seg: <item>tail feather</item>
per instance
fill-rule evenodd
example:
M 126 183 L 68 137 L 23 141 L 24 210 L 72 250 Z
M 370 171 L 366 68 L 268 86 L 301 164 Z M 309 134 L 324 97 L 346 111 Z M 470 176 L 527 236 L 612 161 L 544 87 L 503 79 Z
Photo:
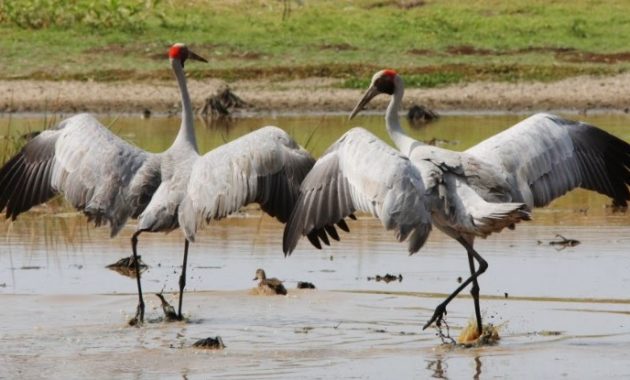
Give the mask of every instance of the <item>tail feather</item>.
M 524 220 L 531 220 L 531 214 L 527 206 L 522 203 L 491 203 L 485 202 L 484 207 L 471 213 L 472 220 L 478 235 L 485 237 L 494 232 L 498 232 L 506 228 L 512 228 L 517 223 Z
M 447 197 L 449 209 L 443 212 L 448 225 L 453 226 L 455 230 L 474 236 L 485 237 L 494 232 L 499 232 L 505 228 L 509 228 L 515 224 L 523 220 L 530 220 L 530 211 L 527 205 L 523 203 L 499 203 L 489 202 L 485 200 L 461 178 L 454 176 L 445 177 L 450 191 Z

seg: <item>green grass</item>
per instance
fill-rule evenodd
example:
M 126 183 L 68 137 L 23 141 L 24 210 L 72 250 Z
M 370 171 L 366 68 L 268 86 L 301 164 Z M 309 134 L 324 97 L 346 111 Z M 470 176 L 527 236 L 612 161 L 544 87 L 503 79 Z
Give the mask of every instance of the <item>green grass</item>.
M 630 4 L 626 1 L 604 1 L 586 0 L 549 2 L 522 0 L 505 1 L 493 0 L 482 1 L 428 0 L 422 5 L 407 7 L 399 5 L 423 3 L 411 0 L 311 0 L 291 1 L 291 14 L 283 20 L 283 3 L 278 0 L 143 1 L 139 0 L 0 0 L 0 48 L 4 57 L 0 61 L 0 79 L 19 78 L 101 80 L 170 78 L 166 61 L 166 50 L 171 43 L 183 41 L 211 61 L 203 69 L 196 65 L 191 75 L 201 78 L 218 77 L 228 80 L 264 77 L 281 80 L 319 75 L 341 78 L 343 87 L 363 88 L 373 72 L 380 68 L 396 68 L 404 74 L 409 87 L 431 87 L 474 80 L 554 80 L 582 74 L 609 75 L 629 70 L 630 58 L 627 37 L 630 33 Z

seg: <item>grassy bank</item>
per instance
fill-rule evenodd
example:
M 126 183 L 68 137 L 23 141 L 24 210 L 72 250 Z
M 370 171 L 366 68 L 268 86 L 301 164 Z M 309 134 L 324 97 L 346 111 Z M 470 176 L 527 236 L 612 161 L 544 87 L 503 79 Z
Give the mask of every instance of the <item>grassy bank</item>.
M 515 81 L 520 80 L 553 80 L 584 74 L 609 75 L 630 69 L 630 50 L 626 44 L 630 31 L 630 4 L 626 1 L 569 1 L 547 4 L 522 0 L 511 1 L 401 0 L 288 0 L 210 0 L 168 1 L 112 0 L 101 2 L 82 0 L 0 0 L 0 47 L 3 57 L 0 61 L 0 79 L 22 78 L 98 80 L 139 80 L 170 77 L 165 61 L 165 49 L 173 42 L 184 41 L 211 61 L 206 67 L 191 69 L 191 75 L 199 78 L 216 77 L 228 80 L 266 78 L 286 79 L 320 76 L 343 78 L 342 87 L 363 88 L 375 68 L 392 67 L 405 72 L 409 86 L 433 87 L 456 82 L 479 80 Z

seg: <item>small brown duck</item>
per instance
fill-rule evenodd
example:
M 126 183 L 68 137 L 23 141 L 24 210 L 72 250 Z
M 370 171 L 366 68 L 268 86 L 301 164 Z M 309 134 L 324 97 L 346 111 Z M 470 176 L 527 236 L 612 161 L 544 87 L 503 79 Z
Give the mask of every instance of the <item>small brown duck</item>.
M 283 285 L 281 281 L 276 278 L 271 278 L 267 279 L 265 271 L 262 269 L 257 269 L 255 278 L 252 280 L 260 280 L 258 286 L 259 290 L 264 290 L 264 293 L 269 294 L 286 295 L 287 291 Z

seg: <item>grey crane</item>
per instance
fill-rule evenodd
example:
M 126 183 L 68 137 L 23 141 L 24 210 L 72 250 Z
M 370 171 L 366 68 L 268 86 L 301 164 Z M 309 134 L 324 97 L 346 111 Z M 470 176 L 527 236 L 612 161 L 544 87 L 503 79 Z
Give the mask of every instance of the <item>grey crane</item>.
M 297 195 L 299 184 L 316 161 L 285 132 L 275 127 L 264 127 L 200 156 L 197 147 L 193 123 L 193 114 L 184 71 L 184 64 L 187 59 L 206 61 L 179 42 L 169 49 L 169 59 L 180 89 L 182 106 L 182 123 L 173 144 L 164 152 L 155 154 L 146 152 L 114 135 L 91 115 L 81 114 L 62 121 L 54 128 L 39 133 L 0 169 L 0 210 L 6 209 L 6 216 L 14 219 L 21 213 L 60 194 L 97 225 L 110 224 L 112 238 L 118 233 L 130 217 L 139 219 L 136 229 L 131 239 L 132 251 L 137 263 L 137 247 L 139 235 L 144 232 L 168 232 L 184 225 L 185 235 L 183 266 L 179 282 L 180 289 L 178 315 L 181 320 L 189 242 L 194 240 L 199 222 L 222 218 L 250 202 L 259 202 L 263 210 L 282 221 L 287 220 Z M 139 270 L 137 270 L 138 306 L 131 324 L 142 323 L 144 316 L 144 304 Z
M 471 275 L 437 307 L 431 319 L 424 325 L 424 330 L 433 323 L 440 324 L 450 301 L 471 283 L 478 333 L 482 331 L 480 310 L 478 277 L 487 270 L 488 264 L 474 249 L 474 239 L 508 228 L 523 220 L 529 220 L 531 208 L 545 206 L 554 199 L 577 187 L 596 191 L 612 198 L 615 206 L 626 207 L 630 196 L 630 144 L 596 127 L 583 123 L 570 121 L 550 114 L 537 114 L 463 152 L 456 152 L 424 144 L 407 136 L 401 128 L 398 112 L 404 93 L 403 79 L 394 70 L 382 70 L 375 74 L 367 91 L 352 112 L 350 118 L 359 113 L 377 94 L 393 95 L 386 111 L 386 128 L 395 145 L 417 170 L 424 185 L 424 192 L 420 195 L 423 206 L 413 210 L 393 207 L 376 212 L 365 207 L 359 209 L 377 216 L 387 213 L 400 216 L 414 214 L 426 216 L 428 211 L 431 223 L 466 248 Z M 347 204 L 345 195 L 325 191 L 326 187 L 343 180 L 345 172 L 325 170 L 326 154 L 316 164 L 303 183 L 298 201 L 285 229 L 284 246 L 285 253 L 291 253 L 301 234 L 311 233 L 311 229 L 345 216 L 349 209 L 334 209 L 340 203 Z M 386 176 L 394 174 L 387 166 L 357 166 L 363 160 L 379 161 L 384 159 L 374 145 L 355 140 L 355 157 L 345 157 L 344 167 L 355 166 L 353 176 L 368 175 L 372 170 Z M 350 190 L 351 194 L 368 191 L 372 196 L 371 201 L 378 200 L 383 193 L 376 190 L 375 184 L 385 185 L 385 179 L 375 175 L 370 183 L 354 183 Z M 421 246 L 410 244 L 409 252 L 414 254 Z M 391 198 L 407 196 L 398 191 Z M 396 190 L 385 186 L 390 192 Z

